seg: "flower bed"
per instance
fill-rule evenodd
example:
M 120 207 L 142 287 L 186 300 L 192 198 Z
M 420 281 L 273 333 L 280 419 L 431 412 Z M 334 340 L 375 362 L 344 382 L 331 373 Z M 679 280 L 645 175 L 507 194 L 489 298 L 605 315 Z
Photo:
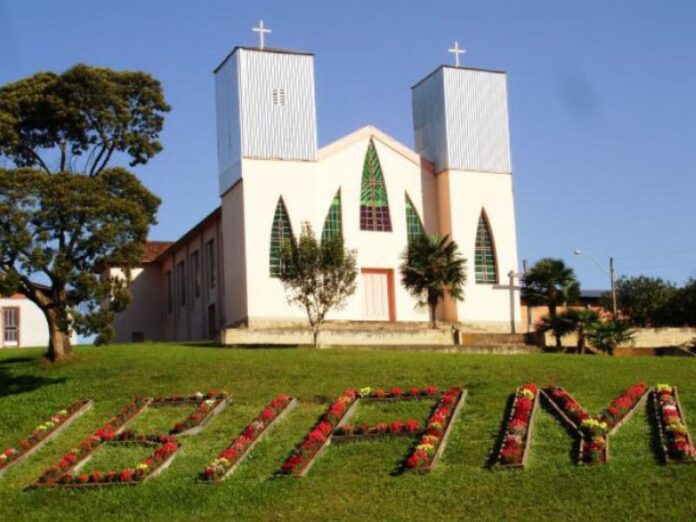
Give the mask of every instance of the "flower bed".
M 441 395 L 437 406 L 427 421 L 426 428 L 419 441 L 405 461 L 404 469 L 415 471 L 430 471 L 435 465 L 438 458 L 443 452 L 453 424 L 460 411 L 466 397 L 466 391 L 459 388 L 451 388 Z
M 615 398 L 610 405 L 597 418 L 588 414 L 571 395 L 561 388 L 555 387 L 546 388 L 545 395 L 564 420 L 579 433 L 580 439 L 578 462 L 588 464 L 602 464 L 607 462 L 609 458 L 609 449 L 608 445 L 609 437 L 634 413 L 636 408 L 644 399 L 649 389 L 644 383 L 637 383 L 632 386 L 623 394 Z
M 266 406 L 259 416 L 246 427 L 239 436 L 200 473 L 200 480 L 208 483 L 220 482 L 230 476 L 258 442 L 271 428 L 273 424 L 287 414 L 296 404 L 296 400 L 287 394 L 283 394 L 278 396 Z
M 170 435 L 194 435 L 200 433 L 207 423 L 224 409 L 228 401 L 228 394 L 225 392 L 212 390 L 204 394 L 199 392 L 193 396 L 188 397 L 174 396 L 152 399 L 149 403 L 148 407 L 160 407 L 170 405 L 174 405 L 197 404 L 196 409 L 184 420 L 175 424 L 175 425 L 169 432 Z
M 121 484 L 122 485 L 133 485 L 155 476 L 167 467 L 179 447 L 179 443 L 175 437 L 167 435 L 136 435 L 129 431 L 125 431 L 117 435 L 112 433 L 103 435 L 100 443 L 136 444 L 155 448 L 151 455 L 132 469 L 105 472 L 97 471 L 88 474 L 78 472 L 88 461 L 89 456 L 77 464 L 68 467 L 55 479 L 49 482 L 39 482 L 34 486 L 43 487 L 96 487 Z
M 524 467 L 527 461 L 535 413 L 539 402 L 538 398 L 539 392 L 538 387 L 534 384 L 527 384 L 519 387 L 516 391 L 509 417 L 507 421 L 505 431 L 496 462 L 499 467 Z
M 374 400 L 384 401 L 389 400 L 414 400 L 431 397 L 432 398 L 438 396 L 439 391 L 437 387 L 433 386 L 428 386 L 422 389 L 415 387 L 404 389 L 397 387 L 386 390 L 379 388 L 373 389 L 369 387 L 361 388 L 358 393 L 361 400 L 369 401 Z
M 658 384 L 656 389 L 653 393 L 653 405 L 658 426 L 658 433 L 665 462 L 669 464 L 678 463 L 696 463 L 696 452 L 684 418 L 676 387 L 664 384 Z
M 355 403 L 358 396 L 356 390 L 350 389 L 345 391 L 336 401 L 331 404 L 321 417 L 319 421 L 283 464 L 278 475 L 293 476 L 305 476 L 320 453 L 329 443 L 334 429 L 348 413 L 350 407 Z
M 8 468 L 24 459 L 44 445 L 48 441 L 52 438 L 57 435 L 71 423 L 91 407 L 93 403 L 91 400 L 78 400 L 69 405 L 67 408 L 62 410 L 50 417 L 50 419 L 37 426 L 29 436 L 19 441 L 17 445 L 7 449 L 0 454 L 0 475 Z
M 91 453 L 105 441 L 113 440 L 120 436 L 120 432 L 127 422 L 140 413 L 150 402 L 146 399 L 137 399 L 123 408 L 111 419 L 87 439 L 83 440 L 79 446 L 70 450 L 56 465 L 44 471 L 34 484 L 34 486 L 49 487 L 59 485 L 58 481 L 63 475 L 68 474 L 77 466 L 84 463 Z
M 363 423 L 356 425 L 348 424 L 344 424 L 336 428 L 333 433 L 333 438 L 335 441 L 346 440 L 355 440 L 367 437 L 377 437 L 386 435 L 398 437 L 399 436 L 412 436 L 422 431 L 422 425 L 417 421 L 412 419 L 405 422 L 399 421 L 394 421 L 390 423 L 378 423 L 374 425 L 370 425 L 367 423 Z

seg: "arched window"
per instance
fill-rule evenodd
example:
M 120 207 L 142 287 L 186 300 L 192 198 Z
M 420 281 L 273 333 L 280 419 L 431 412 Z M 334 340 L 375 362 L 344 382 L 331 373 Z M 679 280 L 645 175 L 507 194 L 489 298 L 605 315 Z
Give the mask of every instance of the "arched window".
M 282 246 L 292 240 L 292 229 L 288 214 L 282 197 L 280 197 L 276 207 L 273 221 L 270 242 L 270 260 L 269 265 L 271 277 L 279 277 L 281 272 L 281 252 Z
M 342 225 L 341 192 L 339 188 L 334 197 L 327 213 L 323 227 L 321 238 L 323 242 L 336 237 L 342 238 Z
M 386 187 L 378 156 L 372 139 L 370 139 L 365 157 L 362 176 L 360 211 L 360 229 L 367 231 L 392 231 Z
M 476 236 L 475 251 L 475 275 L 477 284 L 498 284 L 497 263 L 494 241 L 490 226 L 485 210 L 482 210 L 478 223 Z
M 424 228 L 421 220 L 408 194 L 406 192 L 405 199 L 407 234 L 407 240 L 409 244 L 414 240 L 424 234 Z

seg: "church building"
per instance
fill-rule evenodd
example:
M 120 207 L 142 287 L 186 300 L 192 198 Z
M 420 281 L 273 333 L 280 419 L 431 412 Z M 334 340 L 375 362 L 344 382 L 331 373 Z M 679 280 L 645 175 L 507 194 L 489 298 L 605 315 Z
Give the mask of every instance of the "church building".
M 225 339 L 224 331 L 284 328 L 306 324 L 305 311 L 288 303 L 279 275 L 280 246 L 287 237 L 298 236 L 304 223 L 309 223 L 318 237 L 341 235 L 347 248 L 357 251 L 358 288 L 344 309 L 330 313 L 329 324 L 380 324 L 408 328 L 427 325 L 428 313 L 400 284 L 400 257 L 411 240 L 421 233 L 450 235 L 468 262 L 464 301 L 446 301 L 439 309 L 439 319 L 466 331 L 508 332 L 512 323 L 519 323 L 519 294 L 509 286 L 508 274 L 518 270 L 505 72 L 442 65 L 411 86 L 415 149 L 410 148 L 369 124 L 319 149 L 318 145 L 313 54 L 266 47 L 256 47 L 237 47 L 215 68 L 219 193 L 222 204 L 175 242 L 148 242 L 142 265 L 132 272 L 132 304 L 114 320 L 118 341 Z

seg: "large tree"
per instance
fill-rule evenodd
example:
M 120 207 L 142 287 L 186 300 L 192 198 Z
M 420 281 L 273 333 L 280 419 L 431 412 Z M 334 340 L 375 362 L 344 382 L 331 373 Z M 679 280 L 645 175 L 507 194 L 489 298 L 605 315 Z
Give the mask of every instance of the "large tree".
M 345 248 L 342 238 L 339 234 L 318 242 L 309 224 L 305 223 L 298 242 L 291 240 L 281 247 L 281 268 L 280 277 L 286 291 L 288 302 L 302 307 L 306 312 L 313 336 L 313 346 L 317 346 L 321 328 L 329 311 L 339 310 L 345 306 L 348 297 L 355 292 L 357 273 L 355 252 Z
M 46 316 L 50 335 L 48 357 L 56 362 L 71 353 L 70 332 L 73 328 L 81 333 L 98 333 L 98 340 L 109 340 L 113 312 L 123 309 L 127 301 L 126 282 L 99 277 L 98 270 L 113 263 L 122 266 L 127 277 L 130 267 L 137 263 L 150 225 L 154 223 L 159 201 L 130 173 L 122 168 L 110 168 L 108 164 L 118 158 L 133 166 L 145 163 L 163 148 L 158 140 L 165 114 L 168 110 L 159 81 L 142 72 L 119 72 L 108 69 L 78 65 L 61 74 L 43 72 L 0 88 L 0 154 L 16 168 L 0 170 L 0 292 L 20 292 L 39 306 Z
M 568 267 L 561 259 L 544 258 L 536 262 L 525 275 L 525 283 L 523 289 L 528 304 L 547 306 L 549 313 L 549 322 L 554 325 L 557 321 L 557 312 L 558 308 L 577 301 L 580 295 L 579 284 L 572 268 Z M 562 347 L 561 340 L 562 335 L 555 333 L 556 347 L 560 349 Z
M 656 277 L 642 276 L 628 277 L 622 276 L 616 283 L 616 292 L 619 311 L 634 325 L 639 327 L 654 326 L 662 326 L 669 323 L 669 317 L 665 317 L 663 310 L 669 301 L 674 298 L 678 291 L 674 283 Z M 604 296 L 605 305 L 609 304 L 608 296 Z
M 437 306 L 447 295 L 456 300 L 464 300 L 464 285 L 466 281 L 466 259 L 460 254 L 457 244 L 447 236 L 422 234 L 411 241 L 402 255 L 401 272 L 403 285 L 412 295 L 418 299 L 419 304 L 429 306 L 430 320 L 432 328 L 437 328 Z

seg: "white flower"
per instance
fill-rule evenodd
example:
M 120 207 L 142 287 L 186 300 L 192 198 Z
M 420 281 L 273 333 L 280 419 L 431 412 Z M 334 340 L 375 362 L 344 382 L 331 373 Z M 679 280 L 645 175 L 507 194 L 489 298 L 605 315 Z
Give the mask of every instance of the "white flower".
M 204 395 L 202 392 L 197 392 L 195 395 L 196 398 L 200 400 L 201 399 L 205 396 Z

